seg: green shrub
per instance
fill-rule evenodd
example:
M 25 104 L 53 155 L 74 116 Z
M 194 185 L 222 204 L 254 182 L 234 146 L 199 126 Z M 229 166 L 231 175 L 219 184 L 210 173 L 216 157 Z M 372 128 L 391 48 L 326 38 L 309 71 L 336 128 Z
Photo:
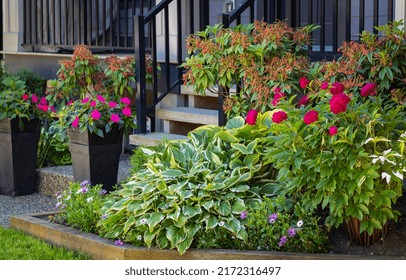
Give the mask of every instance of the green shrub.
M 55 208 L 61 210 L 61 213 L 55 215 L 55 221 L 66 224 L 77 228 L 85 232 L 97 233 L 96 225 L 101 218 L 103 218 L 101 212 L 102 202 L 107 192 L 106 190 L 102 189 L 102 185 L 91 186 L 87 181 L 79 183 L 77 182 L 71 183 L 69 189 L 65 191 L 57 197 L 57 203 Z

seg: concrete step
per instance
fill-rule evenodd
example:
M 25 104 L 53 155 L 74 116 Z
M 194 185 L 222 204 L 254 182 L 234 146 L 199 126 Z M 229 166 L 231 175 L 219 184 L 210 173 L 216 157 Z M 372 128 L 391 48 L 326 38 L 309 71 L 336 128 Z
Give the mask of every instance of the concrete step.
M 198 124 L 204 125 L 205 124 L 218 124 L 218 110 L 205 109 L 188 107 L 176 107 L 178 108 L 164 109 L 160 109 L 156 111 L 156 117 L 162 120 L 180 122 Z
M 153 132 L 154 133 L 142 134 L 135 134 L 129 135 L 129 144 L 139 146 L 155 146 L 160 144 L 165 140 L 184 140 L 188 139 L 186 135 L 172 134 L 171 133 Z

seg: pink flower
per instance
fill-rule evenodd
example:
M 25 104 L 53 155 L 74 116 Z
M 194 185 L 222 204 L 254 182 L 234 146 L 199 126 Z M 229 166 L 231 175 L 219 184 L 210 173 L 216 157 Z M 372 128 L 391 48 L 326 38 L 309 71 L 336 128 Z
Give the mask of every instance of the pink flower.
M 120 120 L 120 118 L 118 114 L 114 114 L 114 112 L 111 116 L 110 120 L 115 123 L 118 123 Z
M 98 110 L 94 110 L 90 113 L 92 114 L 90 115 L 92 119 L 96 120 L 100 119 L 101 115 L 99 111 Z
M 97 95 L 97 100 L 98 100 L 102 103 L 104 104 L 105 102 L 105 98 L 103 96 L 99 95 Z
M 299 86 L 303 89 L 305 89 L 310 82 L 306 77 L 301 77 L 299 80 Z
M 75 101 L 72 100 L 68 101 L 67 106 L 71 105 L 71 104 Z
M 280 93 L 281 92 L 281 88 L 277 87 L 278 88 L 275 88 L 274 92 L 276 93 Z
M 46 105 L 47 103 L 47 101 L 45 97 L 43 97 L 41 98 L 39 103 L 42 105 Z
M 330 89 L 330 93 L 334 95 L 339 93 L 343 93 L 345 89 L 345 86 L 342 84 L 338 82 L 337 82 L 333 83 L 333 84 Z
M 131 100 L 129 98 L 125 97 L 124 97 L 120 99 L 120 102 L 125 103 L 123 104 L 130 105 L 131 104 Z
M 108 102 L 109 107 L 111 108 L 115 108 L 117 105 L 117 103 L 113 101 L 109 101 L 111 102 Z
M 96 105 L 96 101 L 92 100 L 90 103 L 91 108 L 92 107 L 95 107 Z
M 38 102 L 38 98 L 37 95 L 33 94 L 31 97 L 32 102 L 37 103 Z
M 84 103 L 87 103 L 89 100 L 89 98 L 87 97 L 81 100 L 83 101 L 80 102 Z
M 303 119 L 306 124 L 308 125 L 312 123 L 317 121 L 318 119 L 318 112 L 315 110 L 311 110 L 305 114 Z
M 56 111 L 54 107 L 55 106 L 50 106 L 49 109 L 54 113 L 56 113 Z
M 347 95 L 342 92 L 334 95 L 330 100 L 330 110 L 335 114 L 342 113 L 340 112 L 345 112 L 347 106 L 350 101 L 350 99 Z
M 255 110 L 251 110 L 249 111 L 248 112 L 246 118 L 246 122 L 250 125 L 255 125 L 258 114 L 259 113 Z
M 306 95 L 304 95 L 300 100 L 298 103 L 299 108 L 301 106 L 306 106 L 310 100 L 308 96 Z
M 131 109 L 128 107 L 126 107 L 123 109 L 122 110 L 123 115 L 127 116 L 127 117 L 131 116 Z
M 47 105 L 40 104 L 36 105 L 38 106 L 38 108 L 44 112 L 47 112 L 49 108 Z
M 329 129 L 329 134 L 330 136 L 334 136 L 336 133 L 337 135 L 338 129 L 336 126 L 331 126 Z
M 376 90 L 375 84 L 373 83 L 367 83 L 361 88 L 360 95 L 364 97 L 371 96 L 375 95 L 376 93 L 375 88 Z
M 324 90 L 328 88 L 329 84 L 328 82 L 323 82 L 321 86 L 321 89 Z
M 287 119 L 287 115 L 286 112 L 282 111 L 278 111 L 273 114 L 272 119 L 273 122 L 278 124 Z
M 72 123 L 72 127 L 77 128 L 79 123 L 79 117 L 78 119 L 77 115 Z
M 280 99 L 284 98 L 285 96 L 285 94 L 281 92 L 277 92 L 276 94 L 275 92 L 274 98 L 272 102 L 272 105 L 275 106 L 279 103 Z
M 26 93 L 22 95 L 22 100 L 26 101 L 27 100 L 29 99 L 28 93 L 27 95 Z

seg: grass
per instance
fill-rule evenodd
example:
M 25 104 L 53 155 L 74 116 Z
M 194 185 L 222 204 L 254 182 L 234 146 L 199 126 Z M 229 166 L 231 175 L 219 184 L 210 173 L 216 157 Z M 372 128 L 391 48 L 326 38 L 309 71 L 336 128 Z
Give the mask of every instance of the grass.
M 0 260 L 87 260 L 92 259 L 86 255 L 49 244 L 36 238 L 32 237 L 25 233 L 11 229 L 0 227 L 0 249 Z

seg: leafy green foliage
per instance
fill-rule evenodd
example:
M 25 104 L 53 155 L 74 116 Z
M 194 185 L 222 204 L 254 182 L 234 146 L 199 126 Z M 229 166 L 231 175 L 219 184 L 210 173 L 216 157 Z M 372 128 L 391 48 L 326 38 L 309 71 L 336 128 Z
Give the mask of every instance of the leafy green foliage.
M 240 217 L 241 223 L 245 226 L 247 233 L 247 238 L 244 240 L 236 239 L 223 227 L 218 227 L 205 231 L 200 231 L 197 238 L 197 247 L 206 249 L 221 248 L 248 250 L 277 251 L 316 253 L 327 252 L 330 246 L 326 232 L 318 223 L 319 218 L 314 217 L 310 213 L 303 210 L 297 203 L 294 207 L 294 202 L 279 195 L 278 197 L 266 198 L 260 203 L 247 208 L 246 214 Z M 284 244 L 280 243 L 282 236 L 286 236 L 287 240 Z M 271 215 L 278 217 L 273 220 L 270 219 Z
M 267 134 L 270 115 L 259 116 L 256 126 L 245 125 L 245 121 L 240 117 L 230 120 L 225 128 L 212 125 L 201 127 L 189 133 L 189 140 L 185 142 L 168 142 L 160 149 L 140 148 L 149 158 L 144 168 L 140 169 L 123 188 L 110 194 L 103 208 L 103 213 L 108 217 L 99 222 L 99 230 L 102 236 L 109 238 L 118 238 L 136 245 L 156 246 L 160 248 L 177 248 L 181 255 L 191 246 L 197 232 L 214 228 L 222 224 L 231 235 L 239 239 L 246 239 L 247 235 L 245 227 L 237 217 L 250 206 L 260 202 L 263 195 L 271 195 L 268 185 L 272 182 L 269 177 L 270 165 L 263 164 L 260 139 Z

